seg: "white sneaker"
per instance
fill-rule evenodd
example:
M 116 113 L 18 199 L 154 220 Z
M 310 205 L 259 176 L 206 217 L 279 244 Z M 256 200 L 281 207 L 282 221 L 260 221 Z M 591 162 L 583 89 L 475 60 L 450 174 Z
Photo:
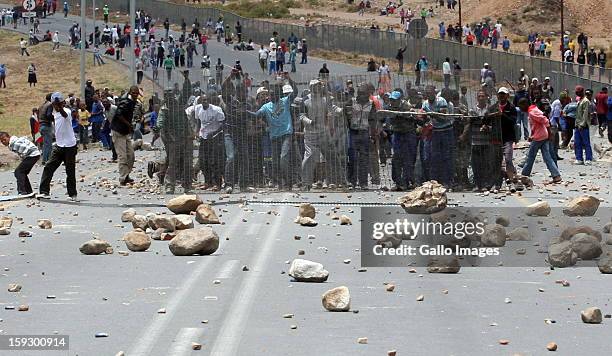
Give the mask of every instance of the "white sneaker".
M 576 165 L 584 165 L 584 162 L 579 160 L 575 160 L 573 163 Z
M 40 200 L 41 199 L 47 200 L 51 199 L 50 195 L 48 194 L 44 194 L 40 193 L 42 194 L 38 194 L 37 193 L 36 198 Z
M 589 166 L 592 165 L 592 161 L 588 161 L 588 160 L 584 162 L 584 166 L 585 165 Z
M 79 202 L 78 198 L 76 197 L 78 196 L 70 196 L 68 199 L 68 201 L 73 202 Z

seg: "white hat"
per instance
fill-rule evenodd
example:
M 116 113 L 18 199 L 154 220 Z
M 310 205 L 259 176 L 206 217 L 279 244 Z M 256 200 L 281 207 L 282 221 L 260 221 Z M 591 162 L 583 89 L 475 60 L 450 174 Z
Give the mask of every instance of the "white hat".
M 505 87 L 501 87 L 498 89 L 498 93 L 510 94 L 509 93 L 509 89 Z
M 489 64 L 485 62 L 484 65 L 484 66 L 488 66 Z
M 282 87 L 282 90 L 283 94 L 288 94 L 293 93 L 293 89 L 292 86 L 287 84 Z
M 268 91 L 265 87 L 261 87 L 257 89 L 256 94 L 257 95 L 263 92 L 267 92 Z
M 314 79 L 310 81 L 309 84 L 311 86 L 316 85 L 321 83 L 322 82 L 317 79 Z
M 534 77 L 533 79 L 532 77 L 532 82 L 534 82 L 538 81 L 538 78 Z
M 549 78 L 548 76 L 543 79 L 545 80 L 550 80 L 550 76 Z

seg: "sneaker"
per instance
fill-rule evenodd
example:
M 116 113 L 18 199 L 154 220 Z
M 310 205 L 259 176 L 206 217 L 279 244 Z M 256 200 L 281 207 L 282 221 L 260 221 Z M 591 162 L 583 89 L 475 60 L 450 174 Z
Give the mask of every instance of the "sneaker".
M 147 163 L 147 173 L 148 177 L 152 179 L 153 177 L 155 167 L 155 163 L 151 161 Z
M 233 188 L 230 186 L 229 186 L 225 188 L 225 193 L 230 194 L 233 192 Z
M 576 165 L 584 165 L 584 162 L 580 160 L 575 160 L 573 163 Z
M 51 199 L 50 195 L 47 193 L 41 193 L 36 195 L 36 198 L 40 200 L 47 200 Z
M 555 183 L 554 184 L 562 182 L 562 180 L 561 176 L 556 176 L 555 178 L 554 176 L 551 182 L 551 183 Z
M 587 160 L 587 161 L 584 162 L 584 166 L 585 165 L 589 166 L 592 165 L 592 161 Z
M 68 201 L 73 202 L 79 202 L 79 201 L 76 195 L 74 196 L 70 196 L 68 199 Z

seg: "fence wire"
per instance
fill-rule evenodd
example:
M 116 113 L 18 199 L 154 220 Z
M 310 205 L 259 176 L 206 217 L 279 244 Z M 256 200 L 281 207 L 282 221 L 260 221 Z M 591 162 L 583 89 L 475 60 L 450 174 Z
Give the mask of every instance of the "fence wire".
M 148 165 L 150 173 L 157 177 L 167 193 L 175 192 L 180 185 L 186 190 L 258 191 L 264 189 L 307 191 L 312 190 L 348 191 L 355 189 L 387 189 L 406 190 L 432 178 L 455 190 L 480 189 L 499 189 L 502 185 L 502 157 L 501 116 L 489 114 L 497 106 L 496 87 L 489 90 L 478 81 L 472 81 L 468 76 L 459 83 L 449 81 L 448 86 L 425 74 L 417 86 L 412 77 L 371 73 L 338 76 L 321 73 L 317 77 L 280 72 L 256 83 L 245 79 L 245 73 L 235 68 L 211 75 L 207 67 L 196 73 L 174 69 L 160 71 L 157 83 L 166 90 L 151 101 L 158 114 L 157 122 L 149 123 L 151 135 L 143 137 L 145 141 L 161 136 L 153 145 L 162 148 L 156 160 Z

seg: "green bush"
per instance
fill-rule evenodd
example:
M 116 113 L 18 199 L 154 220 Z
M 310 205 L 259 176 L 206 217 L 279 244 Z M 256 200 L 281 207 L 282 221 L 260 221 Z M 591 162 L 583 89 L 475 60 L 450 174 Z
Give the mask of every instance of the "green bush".
M 264 18 L 268 17 L 277 18 L 285 18 L 290 15 L 289 8 L 301 7 L 298 1 L 292 0 L 281 0 L 277 2 L 269 0 L 264 0 L 260 2 L 249 1 L 247 0 L 243 0 L 235 3 L 231 3 L 226 6 L 221 7 L 221 8 L 235 13 L 243 17 L 256 18 Z

